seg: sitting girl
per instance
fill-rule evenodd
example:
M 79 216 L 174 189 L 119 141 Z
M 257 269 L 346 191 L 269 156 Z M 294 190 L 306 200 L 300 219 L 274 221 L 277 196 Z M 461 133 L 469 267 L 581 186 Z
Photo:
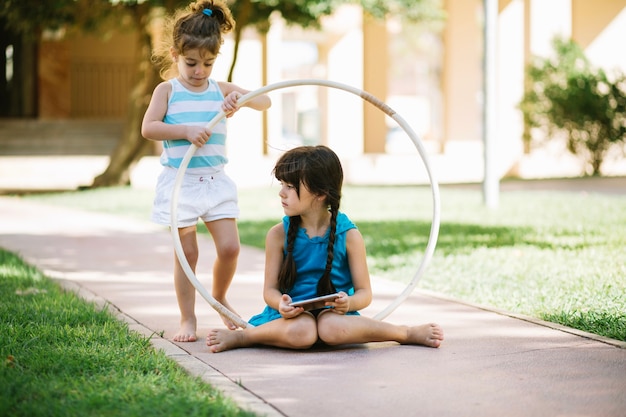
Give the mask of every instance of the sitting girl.
M 266 257 L 264 291 L 264 299 L 267 305 L 263 312 L 250 319 L 250 326 L 242 330 L 216 329 L 210 331 L 206 342 L 212 352 L 217 352 L 256 345 L 265 345 L 294 349 L 306 349 L 312 347 L 318 340 L 328 345 L 336 345 L 388 341 L 438 348 L 444 339 L 441 327 L 436 324 L 409 326 L 397 325 L 362 316 L 357 311 L 368 306 L 373 299 L 363 237 L 346 215 L 339 211 L 343 173 L 339 157 L 326 146 L 302 146 L 282 154 L 274 169 L 274 175 L 281 182 L 280 196 L 285 216 L 282 222 L 269 230 L 266 239 Z M 301 306 L 291 306 L 292 302 L 335 293 L 339 294 L 319 309 L 307 311 Z

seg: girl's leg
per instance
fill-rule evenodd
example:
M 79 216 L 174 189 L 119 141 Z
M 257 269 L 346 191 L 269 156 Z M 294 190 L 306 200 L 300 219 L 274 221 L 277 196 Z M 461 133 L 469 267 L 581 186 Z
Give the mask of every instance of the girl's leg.
M 174 254 L 175 258 L 174 277 L 174 281 L 177 299 L 181 315 L 180 328 L 179 332 L 173 336 L 173 340 L 179 342 L 192 342 L 197 340 L 196 331 L 197 322 L 195 314 L 195 298 L 196 290 L 190 282 L 181 266 L 177 256 Z M 187 261 L 194 273 L 198 258 L 198 249 L 196 237 L 196 227 L 192 226 L 178 229 L 182 247 Z
M 235 219 L 223 219 L 205 223 L 207 228 L 212 235 L 216 248 L 216 259 L 213 268 L 212 295 L 216 300 L 232 311 L 235 312 L 226 299 L 226 295 L 236 271 L 238 257 L 240 250 L 240 244 L 238 231 Z M 225 325 L 232 330 L 238 328 L 232 321 L 225 317 L 222 317 Z
M 211 352 L 215 353 L 227 350 L 258 345 L 264 345 L 292 349 L 308 349 L 316 342 L 318 338 L 315 319 L 310 313 L 303 313 L 297 317 L 290 319 L 285 319 L 281 318 L 264 324 L 257 327 L 248 327 L 242 330 L 215 329 L 210 331 L 207 337 L 207 344 L 210 348 Z
M 398 325 L 362 316 L 349 316 L 337 314 L 330 311 L 318 315 L 318 333 L 321 340 L 330 345 L 389 341 L 393 341 L 403 344 L 411 344 L 432 347 L 439 347 L 444 338 L 443 331 L 439 325 L 433 323 L 416 326 L 408 326 Z

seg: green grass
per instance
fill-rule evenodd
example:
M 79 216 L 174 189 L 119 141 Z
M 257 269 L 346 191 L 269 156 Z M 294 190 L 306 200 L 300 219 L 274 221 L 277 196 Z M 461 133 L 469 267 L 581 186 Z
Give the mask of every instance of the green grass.
M 201 380 L 185 373 L 176 363 L 152 348 L 149 339 L 130 331 L 125 323 L 121 323 L 109 313 L 83 301 L 73 294 L 62 291 L 58 285 L 11 253 L 0 250 L 0 360 L 0 416 L 249 416 L 254 415 L 242 411 Z
M 441 226 L 435 254 L 420 283 L 420 287 L 470 302 L 532 316 L 626 342 L 626 195 L 529 191 L 501 192 L 499 208 L 492 211 L 483 206 L 481 191 L 441 187 Z M 432 198 L 428 187 L 345 187 L 341 207 L 357 224 L 366 239 L 371 274 L 407 283 L 419 266 L 429 235 L 432 217 Z M 153 192 L 124 189 L 104 189 L 58 195 L 43 195 L 30 197 L 45 201 L 148 219 Z M 241 219 L 239 223 L 241 239 L 244 244 L 262 247 L 267 229 L 283 216 L 275 187 L 240 190 Z

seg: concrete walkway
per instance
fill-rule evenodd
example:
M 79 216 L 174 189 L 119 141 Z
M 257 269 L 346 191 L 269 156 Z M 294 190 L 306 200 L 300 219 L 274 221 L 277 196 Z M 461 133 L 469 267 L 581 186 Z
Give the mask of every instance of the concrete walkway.
M 199 342 L 175 344 L 169 340 L 178 327 L 178 314 L 172 281 L 172 244 L 169 232 L 154 225 L 111 216 L 42 205 L 18 198 L 0 197 L 0 246 L 15 252 L 87 299 L 110 306 L 137 331 L 152 337 L 153 344 L 194 374 L 222 390 L 245 408 L 266 416 L 313 417 L 342 415 L 353 416 L 498 416 L 624 416 L 626 408 L 626 344 L 538 321 L 480 308 L 418 291 L 386 319 L 393 322 L 411 324 L 435 321 L 443 326 L 447 337 L 440 349 L 380 343 L 297 352 L 270 348 L 241 349 L 215 354 L 209 353 L 203 339 L 210 328 L 222 325 L 218 316 L 202 298 L 198 299 Z M 229 298 L 240 314 L 247 318 L 262 309 L 263 252 L 244 247 Z M 384 308 L 402 290 L 396 285 L 374 280 L 375 302 L 364 314 L 372 315 Z M 209 237 L 201 237 L 201 256 L 198 276 L 209 288 L 213 249 Z

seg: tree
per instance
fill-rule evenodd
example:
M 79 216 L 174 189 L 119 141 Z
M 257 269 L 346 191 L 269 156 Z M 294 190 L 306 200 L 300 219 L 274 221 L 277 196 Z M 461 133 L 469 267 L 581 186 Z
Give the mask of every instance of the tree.
M 425 21 L 442 20 L 442 14 L 439 0 L 288 0 L 238 0 L 229 2 L 232 12 L 237 23 L 234 34 L 234 52 L 228 79 L 232 80 L 242 33 L 248 27 L 253 27 L 260 33 L 267 33 L 270 27 L 270 14 L 279 13 L 288 24 L 304 27 L 319 27 L 322 18 L 333 13 L 339 5 L 350 3 L 361 4 L 366 12 L 380 19 L 390 14 L 396 14 L 412 21 Z M 151 144 L 139 135 L 141 121 L 153 89 L 160 80 L 156 76 L 158 69 L 147 65 L 149 55 L 145 55 L 143 63 L 144 73 L 139 77 L 140 82 L 130 98 L 131 111 L 125 125 L 124 136 L 119 142 L 111 157 L 109 165 L 105 171 L 94 179 L 93 187 L 129 184 L 129 168 L 149 151 Z M 171 0 L 164 7 L 165 12 L 172 12 L 175 8 L 185 6 L 189 1 Z M 143 15 L 137 15 L 135 19 L 139 28 L 146 26 L 148 13 L 146 10 Z M 151 46 L 149 34 L 143 36 L 143 50 Z M 156 7 L 161 2 L 148 0 L 143 3 Z M 127 0 L 132 5 L 138 6 L 135 0 Z
M 60 0 L 52 4 L 45 4 L 39 1 L 29 0 L 6 0 L 0 4 L 0 81 L 0 116 L 19 117 L 33 117 L 37 115 L 37 54 L 38 42 L 44 29 L 55 30 L 79 25 L 88 30 L 94 27 L 99 20 L 106 20 L 112 7 L 108 0 L 96 0 L 92 2 L 88 0 Z M 7 66 L 7 56 L 5 52 L 10 45 L 12 65 Z M 15 69 L 8 78 L 6 71 L 6 67 Z
M 120 185 L 126 185 L 130 183 L 130 170 L 142 157 L 151 153 L 152 149 L 152 143 L 144 139 L 140 133 L 143 116 L 148 106 L 152 92 L 160 81 L 159 68 L 152 64 L 151 58 L 153 42 L 153 34 L 150 29 L 152 20 L 160 18 L 166 13 L 171 13 L 178 7 L 186 6 L 189 2 L 178 0 L 148 0 L 141 2 L 134 0 L 119 0 L 119 2 L 132 17 L 133 22 L 138 34 L 137 40 L 140 53 L 136 56 L 135 68 L 137 69 L 135 86 L 129 96 L 129 105 L 122 136 L 118 141 L 110 157 L 109 164 L 103 173 L 95 177 L 91 188 Z
M 124 124 L 122 137 L 118 141 L 110 156 L 109 164 L 103 173 L 95 177 L 91 188 L 119 185 L 126 185 L 130 183 L 130 171 L 134 164 L 138 162 L 141 157 L 150 154 L 152 148 L 151 143 L 143 138 L 140 133 L 142 120 L 149 103 L 151 93 L 161 80 L 158 67 L 151 64 L 152 42 L 152 37 L 150 21 L 169 9 L 173 10 L 178 4 L 174 1 L 170 1 L 165 8 L 156 8 L 148 2 L 138 3 L 133 1 L 126 3 L 125 8 L 129 11 L 138 33 L 137 40 L 140 52 L 136 58 L 135 65 L 136 71 L 134 87 L 129 96 L 128 110 Z
M 92 187 L 120 185 L 128 184 L 130 180 L 130 168 L 142 157 L 151 151 L 152 144 L 140 135 L 140 125 L 152 92 L 160 80 L 157 67 L 150 65 L 150 52 L 152 45 L 152 38 L 148 29 L 150 19 L 160 15 L 156 10 L 170 14 L 178 7 L 185 7 L 190 1 L 171 0 L 165 4 L 155 0 L 137 4 L 135 0 L 125 0 L 126 7 L 133 8 L 136 26 L 141 33 L 141 48 L 142 52 L 138 66 L 140 70 L 137 84 L 130 97 L 130 110 L 125 125 L 123 136 L 112 153 L 109 164 L 105 171 L 94 179 Z M 251 26 L 262 32 L 269 30 L 269 15 L 275 11 L 279 11 L 288 22 L 297 22 L 302 25 L 316 24 L 323 15 L 332 12 L 330 8 L 318 6 L 325 1 L 296 2 L 292 1 L 278 2 L 270 0 L 238 0 L 229 5 L 237 23 L 235 33 L 235 52 L 228 80 L 232 82 L 232 74 L 235 66 L 241 34 L 246 27 Z
M 612 81 L 603 70 L 594 68 L 585 56 L 583 51 L 575 42 L 557 38 L 554 42 L 555 57 L 542 59 L 538 58 L 529 66 L 527 74 L 530 80 L 530 87 L 526 92 L 520 106 L 529 129 L 544 130 L 550 138 L 561 132 L 567 136 L 567 148 L 571 153 L 582 156 L 586 162 L 585 172 L 595 176 L 601 174 L 601 166 L 609 149 L 615 144 L 626 141 L 626 77 L 622 74 L 617 74 Z
M 54 5 L 44 4 L 37 0 L 5 0 L 5 4 L 0 9 L 0 17 L 4 17 L 15 30 L 39 34 L 42 28 L 73 27 L 89 30 L 98 27 L 101 16 L 119 16 L 123 14 L 131 16 L 138 33 L 139 50 L 135 88 L 130 94 L 129 110 L 124 127 L 124 132 L 112 154 L 107 169 L 95 178 L 92 187 L 120 185 L 129 184 L 130 167 L 151 150 L 151 143 L 140 136 L 140 125 L 152 92 L 160 80 L 157 68 L 151 64 L 152 35 L 149 30 L 151 20 L 188 4 L 188 0 L 55 0 Z M 234 55 L 229 76 L 230 81 L 236 64 L 240 38 L 245 28 L 252 27 L 262 34 L 269 30 L 271 13 L 279 13 L 287 23 L 304 27 L 319 27 L 322 18 L 331 14 L 340 5 L 350 3 L 361 4 L 366 12 L 380 19 L 390 14 L 397 14 L 414 21 L 441 19 L 440 0 L 231 0 L 230 5 L 236 21 Z
M 0 16 L 4 18 L 6 28 L 11 30 L 15 33 L 25 35 L 37 40 L 43 29 L 49 29 L 54 30 L 67 27 L 74 27 L 78 26 L 85 30 L 91 30 L 97 27 L 102 19 L 107 19 L 116 8 L 107 0 L 55 0 L 52 4 L 35 0 L 5 0 L 0 8 Z

